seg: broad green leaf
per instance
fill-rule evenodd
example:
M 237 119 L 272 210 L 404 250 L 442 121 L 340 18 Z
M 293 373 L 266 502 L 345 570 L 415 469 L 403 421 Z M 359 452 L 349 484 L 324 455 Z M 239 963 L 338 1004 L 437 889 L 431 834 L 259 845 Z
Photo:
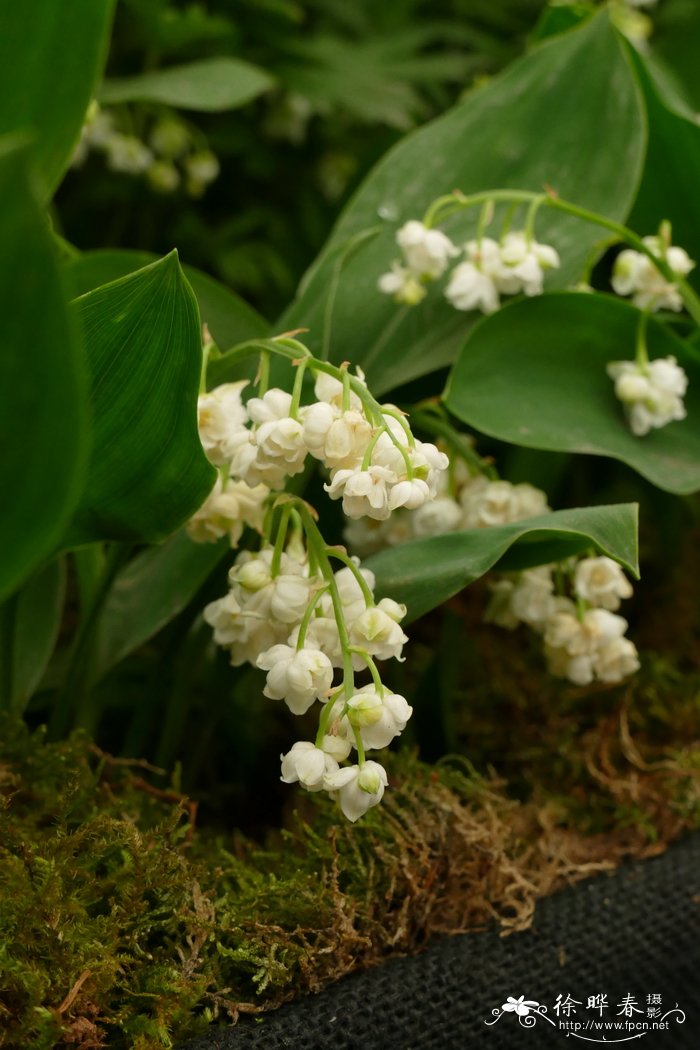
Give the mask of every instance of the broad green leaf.
M 87 380 L 80 339 L 68 309 L 54 246 L 41 209 L 31 191 L 25 165 L 25 151 L 14 150 L 6 138 L 0 144 L 0 369 L 0 491 L 3 495 L 0 517 L 0 599 L 51 554 L 71 518 L 81 489 L 88 451 Z
M 675 356 L 689 375 L 689 389 L 685 402 L 689 418 L 637 438 L 630 431 L 606 370 L 607 362 L 634 358 L 639 311 L 627 303 L 609 296 L 581 293 L 557 293 L 514 303 L 483 321 L 470 335 L 448 381 L 446 404 L 458 418 L 486 434 L 526 447 L 607 456 L 623 461 L 665 491 L 683 494 L 700 490 L 700 358 L 665 327 L 652 320 L 648 328 L 650 357 Z
M 649 135 L 647 155 L 638 195 L 628 224 L 642 234 L 655 234 L 660 222 L 666 218 L 673 224 L 674 242 L 685 248 L 694 260 L 700 261 L 700 195 L 697 190 L 700 183 L 700 128 L 697 123 L 674 111 L 665 104 L 641 56 L 634 52 L 634 61 L 643 90 L 648 117 Z M 689 281 L 697 285 L 700 280 L 700 267 L 689 275 Z
M 17 715 L 21 714 L 40 681 L 57 641 L 64 604 L 66 579 L 65 562 L 60 557 L 32 577 L 0 607 L 0 705 Z
M 645 148 L 645 120 L 638 87 L 624 48 L 603 11 L 579 28 L 546 41 L 485 86 L 471 91 L 454 109 L 403 140 L 378 163 L 342 215 L 323 254 L 304 280 L 299 297 L 278 325 L 281 330 L 307 326 L 312 349 L 319 349 L 332 325 L 332 358 L 360 364 L 367 372 L 372 389 L 379 393 L 452 362 L 475 315 L 459 314 L 443 300 L 444 281 L 435 282 L 426 300 L 414 309 L 400 308 L 377 290 L 377 280 L 398 254 L 394 239 L 397 227 L 410 218 L 420 218 L 434 197 L 458 188 L 467 193 L 499 188 L 515 188 L 539 191 L 549 184 L 560 196 L 613 218 L 624 219 L 634 201 Z M 576 280 L 602 236 L 600 229 L 544 208 L 537 218 L 537 237 L 556 246 L 562 258 L 562 269 L 547 275 L 548 287 L 564 287 Z M 337 259 L 356 235 L 375 226 L 380 219 L 385 229 L 362 245 L 348 260 L 335 287 L 333 276 Z M 444 228 L 459 242 L 474 234 L 477 214 L 455 216 Z M 498 231 L 501 212 L 493 228 Z
M 197 298 L 202 321 L 207 323 L 215 341 L 222 349 L 250 339 L 265 337 L 269 334 L 269 324 L 241 298 L 211 277 L 194 267 L 184 265 L 183 270 Z M 64 266 L 68 284 L 74 296 L 81 295 L 104 284 L 122 277 L 155 261 L 158 257 L 150 252 L 106 249 L 85 252 L 70 258 Z
M 213 485 L 215 473 L 205 457 L 198 437 L 196 408 L 201 364 L 201 335 L 196 301 L 173 252 L 162 260 L 75 300 L 83 328 L 88 362 L 91 370 L 94 441 L 88 477 L 66 545 L 73 546 L 98 539 L 157 541 L 167 536 L 197 509 Z
M 98 652 L 96 659 L 96 675 L 101 675 L 120 660 L 152 637 L 176 615 L 183 610 L 208 577 L 213 569 L 230 550 L 227 544 L 195 544 L 184 531 L 179 531 L 163 544 L 149 549 L 140 554 L 117 576 L 100 615 Z
M 215 112 L 236 108 L 244 105 L 274 86 L 274 79 L 262 69 L 245 61 L 230 57 L 217 57 L 133 76 L 105 81 L 99 95 L 100 101 L 109 104 L 132 102 L 157 102 L 183 109 Z
M 366 565 L 377 575 L 377 593 L 408 605 L 408 619 L 413 620 L 434 608 L 495 567 L 503 570 L 522 569 L 556 561 L 593 549 L 618 561 L 633 575 L 638 576 L 637 553 L 637 504 L 618 505 L 558 511 L 505 526 L 463 531 L 409 542 L 367 558 Z
M 6 5 L 0 20 L 0 134 L 21 129 L 36 135 L 33 150 L 37 175 L 43 196 L 51 196 L 68 164 L 79 135 L 88 106 L 100 77 L 106 54 L 114 0 L 33 0 L 29 3 Z

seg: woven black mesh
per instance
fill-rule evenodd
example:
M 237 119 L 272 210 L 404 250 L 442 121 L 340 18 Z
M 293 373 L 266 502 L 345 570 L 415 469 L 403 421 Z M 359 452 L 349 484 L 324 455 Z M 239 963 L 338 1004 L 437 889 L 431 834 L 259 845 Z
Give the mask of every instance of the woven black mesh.
M 651 1032 L 631 1041 L 632 1045 L 679 1050 L 700 1049 L 700 833 L 672 846 L 663 856 L 622 866 L 613 876 L 602 875 L 540 901 L 532 929 L 503 939 L 494 931 L 443 939 L 420 956 L 390 961 L 380 968 L 344 978 L 320 994 L 292 1003 L 258 1021 L 246 1017 L 234 1028 L 218 1029 L 189 1043 L 180 1050 L 293 1050 L 465 1050 L 474 1046 L 488 1050 L 535 1050 L 539 1047 L 602 1045 L 571 1037 L 540 1018 L 532 1028 L 523 1028 L 514 1013 L 504 1013 L 491 1027 L 484 1024 L 509 996 L 524 997 L 546 1005 L 552 1018 L 557 995 L 583 1001 L 570 1020 L 600 1019 L 600 1013 L 586 1009 L 588 996 L 606 993 L 609 1005 L 602 1018 L 616 1021 L 623 996 L 633 995 L 644 1014 L 632 1014 L 635 1021 L 646 1017 L 648 995 L 662 995 L 662 1013 L 678 1004 L 687 1017 L 682 1025 L 670 1018 L 670 1030 Z M 635 1033 L 607 1032 L 608 1043 Z M 602 1040 L 603 1033 L 589 1030 L 585 1036 Z

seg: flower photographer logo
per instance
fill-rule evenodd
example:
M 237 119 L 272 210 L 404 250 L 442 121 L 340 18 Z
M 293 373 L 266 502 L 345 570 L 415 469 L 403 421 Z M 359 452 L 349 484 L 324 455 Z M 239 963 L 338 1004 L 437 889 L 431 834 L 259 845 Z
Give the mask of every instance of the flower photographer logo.
M 683 1024 L 687 1017 L 677 1003 L 665 1010 L 661 993 L 650 993 L 640 999 L 630 993 L 626 995 L 617 1003 L 609 1003 L 607 994 L 597 993 L 586 997 L 586 1006 L 579 1016 L 576 1009 L 583 1006 L 583 1000 L 577 1000 L 568 992 L 566 996 L 558 995 L 550 1014 L 547 1005 L 533 1000 L 508 996 L 506 1002 L 492 1010 L 493 1019 L 483 1022 L 488 1026 L 495 1025 L 506 1014 L 514 1015 L 522 1027 L 533 1028 L 540 1019 L 569 1036 L 590 1042 L 613 1043 L 640 1039 L 653 1032 L 668 1031 L 673 1023 Z M 598 1016 L 583 1016 L 584 1013 Z

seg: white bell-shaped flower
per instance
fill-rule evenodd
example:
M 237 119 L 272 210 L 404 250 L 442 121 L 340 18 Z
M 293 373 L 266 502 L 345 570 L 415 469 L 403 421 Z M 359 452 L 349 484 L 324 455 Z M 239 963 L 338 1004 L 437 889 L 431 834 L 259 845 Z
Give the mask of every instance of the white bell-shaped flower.
M 326 777 L 335 775 L 338 771 L 338 763 L 333 757 L 311 742 L 303 741 L 297 741 L 286 755 L 281 755 L 282 773 L 281 780 L 286 784 L 298 782 L 307 790 L 311 792 L 324 790 Z
M 554 647 L 563 648 L 573 655 L 593 652 L 624 634 L 627 628 L 627 622 L 624 618 L 605 609 L 587 609 L 580 619 L 576 614 L 571 602 L 572 610 L 556 612 L 547 625 L 545 632 L 545 643 Z
M 247 440 L 247 413 L 241 397 L 241 392 L 247 384 L 247 380 L 221 385 L 198 397 L 198 429 L 203 448 L 211 462 L 219 466 L 228 463 L 242 440 Z
M 289 393 L 279 388 L 271 388 L 261 397 L 250 398 L 246 406 L 248 415 L 251 421 L 256 424 L 277 421 L 288 417 L 291 409 L 292 398 Z
M 310 600 L 310 592 L 313 582 L 307 578 L 298 574 L 285 574 L 277 575 L 273 582 L 273 593 L 271 597 L 270 608 L 271 614 L 282 623 L 291 624 L 298 624 L 302 618 Z
M 620 565 L 609 557 L 601 556 L 583 559 L 576 564 L 574 587 L 577 596 L 592 605 L 613 611 L 619 608 L 622 599 L 632 596 L 633 590 Z
M 577 617 L 575 606 L 566 599 L 558 599 L 559 609 L 546 624 L 544 632 L 545 652 L 551 673 L 560 677 L 565 677 L 579 685 L 586 685 L 593 681 L 600 652 L 621 639 L 627 628 L 627 621 L 618 615 L 601 608 L 589 609 L 581 617 Z
M 654 311 L 665 309 L 680 311 L 683 307 L 683 301 L 676 284 L 667 280 L 647 255 L 632 249 L 624 249 L 615 259 L 611 281 L 614 291 L 623 296 L 631 295 L 633 303 L 641 309 Z M 685 277 L 696 265 L 684 249 L 668 244 L 659 236 L 643 237 L 643 243 L 656 257 L 664 259 L 677 278 Z
M 300 411 L 300 418 L 303 423 L 305 444 L 310 454 L 320 460 L 324 460 L 326 439 L 331 426 L 340 414 L 340 410 L 330 403 L 323 401 L 318 401 L 303 407 Z
M 500 303 L 499 293 L 492 277 L 482 271 L 472 262 L 464 262 L 459 264 L 452 270 L 449 281 L 445 290 L 445 297 L 454 308 L 460 311 L 480 310 L 483 314 L 491 314 L 498 310 Z
M 401 652 L 408 639 L 400 627 L 398 622 L 406 615 L 406 607 L 386 598 L 380 601 L 378 605 L 366 609 L 352 624 L 349 631 L 350 640 L 353 645 L 364 650 L 371 656 L 381 660 L 395 658 L 401 661 Z
M 396 241 L 401 249 L 407 265 L 412 272 L 425 280 L 433 280 L 441 276 L 448 266 L 450 259 L 459 255 L 459 250 L 442 231 L 426 227 L 421 221 L 409 220 L 396 232 Z
M 363 412 L 353 409 L 341 412 L 325 402 L 317 402 L 303 409 L 301 414 L 303 419 L 305 443 L 309 452 L 331 470 L 356 468 L 360 465 L 373 434 L 373 429 Z
M 252 488 L 243 482 L 230 479 L 223 481 L 219 476 L 212 491 L 203 505 L 192 517 L 186 525 L 188 534 L 195 542 L 214 542 L 228 533 L 230 545 L 234 547 L 238 544 L 245 524 L 259 531 L 262 526 L 265 501 L 270 491 L 264 484 Z
M 318 649 L 304 649 L 298 650 L 288 645 L 278 644 L 259 655 L 256 662 L 258 667 L 268 672 L 263 694 L 272 699 L 283 700 L 294 714 L 303 715 L 317 699 L 323 697 L 331 688 L 333 677 L 333 667 L 327 655 Z
M 623 403 L 630 428 L 636 436 L 643 436 L 651 430 L 663 427 L 671 422 L 685 419 L 686 413 L 683 398 L 687 390 L 688 381 L 686 373 L 673 356 L 654 360 L 645 365 L 632 361 L 610 362 L 607 367 L 607 373 L 614 380 L 616 397 Z
M 255 439 L 258 451 L 257 456 L 258 467 L 263 473 L 265 468 L 280 470 L 282 477 L 293 476 L 303 471 L 307 450 L 304 437 L 304 429 L 301 421 L 288 417 L 278 420 L 274 420 L 261 424 L 255 431 Z
M 307 451 L 304 439 L 304 428 L 301 422 L 290 417 L 292 399 L 290 394 L 278 388 L 271 388 L 260 398 L 251 398 L 247 405 L 248 416 L 255 425 L 252 437 L 256 452 L 255 459 L 243 470 L 243 465 L 234 460 L 232 467 L 238 468 L 238 473 L 250 484 L 262 482 L 273 488 L 283 488 L 285 478 L 299 473 L 303 468 Z
M 391 487 L 397 480 L 397 476 L 393 471 L 378 465 L 371 465 L 366 470 L 358 469 L 341 469 L 333 473 L 330 484 L 323 486 L 332 500 L 342 498 L 343 511 L 350 519 L 365 516 L 380 520 L 388 518 L 391 512 L 389 500 Z
M 499 292 L 510 295 L 524 293 L 527 297 L 542 294 L 545 272 L 550 269 L 559 267 L 560 261 L 558 254 L 554 248 L 531 239 L 522 231 L 512 231 L 505 236 L 500 246 L 500 255 L 501 265 L 494 279 Z
M 415 510 L 421 507 L 432 499 L 430 489 L 426 481 L 415 478 L 397 481 L 391 488 L 389 495 L 389 506 L 391 511 L 401 508 L 409 510 Z
M 443 496 L 435 499 L 418 508 L 411 515 L 410 519 L 413 535 L 418 538 L 441 535 L 459 529 L 462 522 L 462 510 L 459 504 L 453 499 L 447 496 Z
M 323 787 L 338 799 L 342 812 L 353 824 L 372 807 L 380 802 L 388 782 L 386 772 L 380 764 L 373 761 L 367 761 L 362 766 L 356 765 L 342 768 L 325 775 Z
M 594 667 L 596 677 L 601 681 L 611 683 L 620 681 L 637 671 L 640 666 L 639 656 L 636 647 L 632 641 L 625 637 L 619 637 L 599 649 L 595 654 Z
M 229 573 L 229 581 L 236 584 L 246 592 L 257 592 L 269 586 L 272 582 L 271 563 L 271 558 L 265 556 L 267 552 L 261 551 L 259 557 L 251 556 L 251 552 L 243 552 L 243 556 L 239 557 Z
M 344 761 L 349 755 L 352 749 L 353 744 L 350 738 L 338 732 L 325 734 L 322 741 L 322 751 L 338 762 Z
M 542 631 L 555 608 L 553 595 L 554 583 L 550 569 L 546 566 L 522 572 L 512 591 L 510 599 L 510 607 L 514 617 L 519 621 L 527 624 L 537 631 Z
M 319 372 L 316 378 L 314 387 L 315 395 L 318 400 L 329 404 L 340 412 L 342 411 L 344 390 L 343 383 L 335 377 L 324 372 Z M 362 401 L 354 391 L 349 390 L 349 408 L 358 411 L 362 411 Z M 361 368 L 355 367 L 355 379 L 365 386 L 365 378 Z
M 472 478 L 462 489 L 460 498 L 464 511 L 463 528 L 479 528 L 507 524 L 544 513 L 549 510 L 545 493 L 526 483 L 514 485 L 505 480 L 491 481 L 482 476 Z
M 426 296 L 426 289 L 419 278 L 411 268 L 403 266 L 397 262 L 392 262 L 391 270 L 380 276 L 377 283 L 378 290 L 385 294 L 392 295 L 396 303 L 408 306 L 414 306 L 421 302 Z
M 203 619 L 214 629 L 214 639 L 217 644 L 223 647 L 228 647 L 236 638 L 239 627 L 241 608 L 233 593 L 229 591 L 227 595 L 208 604 L 203 611 Z
M 363 744 L 366 749 L 380 749 L 385 747 L 404 730 L 413 710 L 404 697 L 385 689 L 381 698 L 373 683 L 360 689 L 348 701 L 348 718 L 359 730 Z

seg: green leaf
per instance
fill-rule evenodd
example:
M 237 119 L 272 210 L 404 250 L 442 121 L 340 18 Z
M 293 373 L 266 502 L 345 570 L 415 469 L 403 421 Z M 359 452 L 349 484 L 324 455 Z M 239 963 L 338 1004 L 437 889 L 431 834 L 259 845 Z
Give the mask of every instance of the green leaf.
M 152 637 L 186 606 L 206 580 L 213 569 L 231 549 L 225 542 L 217 544 L 196 544 L 181 530 L 163 544 L 143 552 L 118 574 L 102 610 L 98 629 L 99 639 L 96 661 L 96 676 L 100 676 L 120 660 Z
M 274 86 L 274 79 L 262 69 L 245 61 L 230 57 L 217 57 L 203 60 L 139 75 L 105 81 L 99 95 L 100 101 L 107 104 L 123 103 L 136 101 L 161 103 L 182 109 L 212 112 L 223 111 L 243 106 Z
M 47 198 L 52 194 L 69 162 L 105 60 L 114 0 L 34 0 L 27 3 L 7 6 L 0 22 L 0 135 L 21 129 L 36 134 L 33 150 L 37 175 L 43 196 Z
M 0 491 L 3 495 L 0 519 L 0 599 L 53 552 L 74 511 L 81 487 L 88 453 L 87 380 L 80 340 L 67 306 L 55 250 L 42 210 L 31 192 L 25 165 L 25 151 L 13 150 L 7 139 L 0 144 L 0 309 Z
M 669 219 L 673 226 L 674 242 L 685 248 L 693 259 L 700 261 L 700 195 L 697 190 L 700 183 L 700 128 L 697 123 L 674 111 L 665 104 L 641 56 L 633 51 L 635 65 L 644 93 L 649 125 L 649 142 L 642 180 L 629 224 L 642 234 L 654 234 L 663 219 Z M 700 266 L 688 276 L 690 282 L 697 285 L 700 281 Z
M 448 381 L 446 404 L 458 418 L 486 434 L 526 447 L 607 456 L 623 461 L 665 491 L 682 494 L 700 489 L 700 359 L 664 326 L 652 319 L 648 327 L 650 357 L 675 356 L 689 375 L 689 389 L 685 402 L 689 418 L 637 438 L 630 431 L 606 370 L 607 362 L 634 358 L 639 311 L 627 303 L 609 296 L 581 293 L 558 293 L 513 303 L 480 323 L 469 337 Z
M 87 482 L 66 544 L 73 546 L 98 539 L 157 542 L 167 536 L 199 507 L 214 483 L 215 473 L 205 457 L 198 437 L 196 408 L 201 364 L 201 336 L 196 301 L 173 252 L 162 260 L 76 299 L 92 378 L 94 441 Z
M 32 577 L 0 607 L 0 678 L 2 707 L 20 716 L 39 683 L 56 644 L 60 626 L 65 596 L 66 575 L 64 559 L 57 559 Z
M 618 561 L 633 575 L 638 576 L 637 553 L 637 504 L 616 505 L 559 511 L 503 526 L 457 532 L 406 543 L 372 556 L 364 564 L 377 575 L 377 593 L 408 605 L 408 621 L 413 620 L 439 605 L 496 566 L 504 571 L 531 567 L 556 561 L 593 549 Z
M 214 279 L 194 267 L 184 265 L 183 270 L 198 300 L 201 318 L 208 326 L 217 345 L 223 349 L 251 339 L 265 337 L 269 334 L 269 323 L 241 298 Z M 158 257 L 150 252 L 106 249 L 81 253 L 69 259 L 65 265 L 66 278 L 73 295 L 78 296 L 126 275 L 155 261 Z
M 377 280 L 398 254 L 394 239 L 397 226 L 411 218 L 420 218 L 433 199 L 458 187 L 467 194 L 501 187 L 540 191 L 548 183 L 564 198 L 622 220 L 633 204 L 645 149 L 645 121 L 638 86 L 624 49 L 603 12 L 579 28 L 545 42 L 485 86 L 472 91 L 454 109 L 403 140 L 378 163 L 342 215 L 322 255 L 305 279 L 298 299 L 280 322 L 278 328 L 309 327 L 311 349 L 319 349 L 326 337 L 329 320 L 332 324 L 332 358 L 337 362 L 348 360 L 365 368 L 373 391 L 381 393 L 452 362 L 474 317 L 456 312 L 443 299 L 443 282 L 436 282 L 425 301 L 415 309 L 401 309 L 377 290 Z M 602 239 L 601 230 L 544 208 L 537 219 L 537 238 L 555 245 L 562 258 L 562 268 L 547 275 L 547 287 L 566 287 L 580 276 L 586 260 Z M 356 235 L 375 226 L 379 217 L 385 229 L 361 246 L 345 264 L 335 295 L 333 277 L 336 260 Z M 473 212 L 454 217 L 444 227 L 457 242 L 473 236 L 477 217 Z

